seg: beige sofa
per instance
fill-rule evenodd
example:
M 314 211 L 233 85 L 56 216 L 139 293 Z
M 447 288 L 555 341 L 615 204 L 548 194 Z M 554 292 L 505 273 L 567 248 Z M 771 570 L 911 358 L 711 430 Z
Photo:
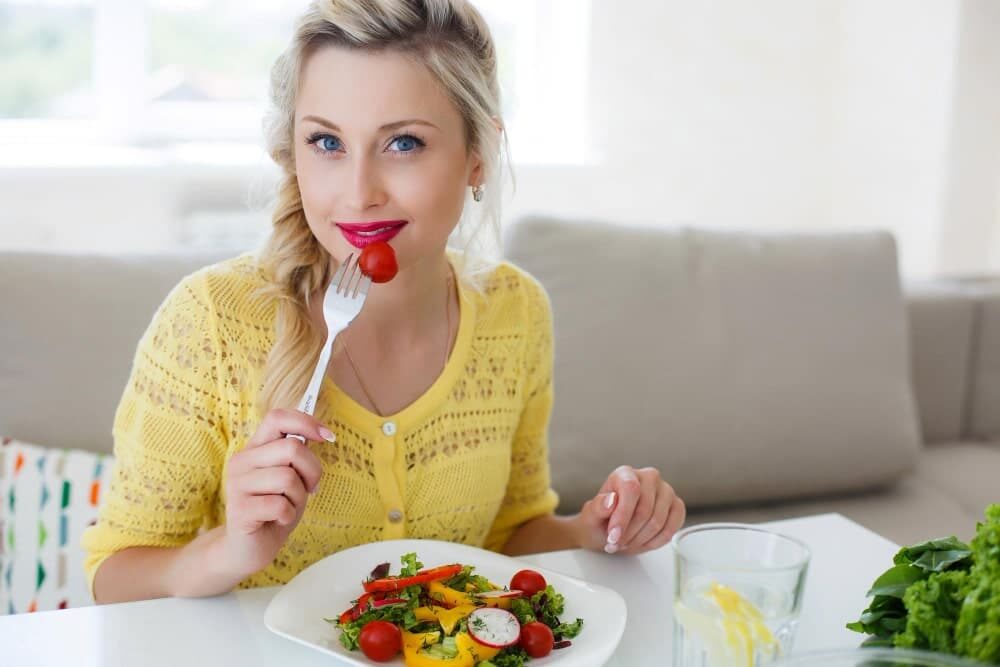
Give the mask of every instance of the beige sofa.
M 658 466 L 689 502 L 691 520 L 760 520 L 836 510 L 900 543 L 946 534 L 969 537 L 986 504 L 1000 497 L 1000 283 L 946 281 L 900 288 L 893 240 L 885 234 L 761 235 L 632 228 L 576 221 L 526 220 L 512 227 L 507 239 L 507 256 L 536 275 L 549 291 L 556 317 L 556 400 L 551 431 L 554 483 L 567 510 L 580 505 L 616 463 Z M 110 424 L 137 341 L 158 303 L 182 275 L 217 258 L 212 256 L 156 257 L 82 256 L 0 253 L 0 350 L 0 434 L 47 446 L 111 452 Z

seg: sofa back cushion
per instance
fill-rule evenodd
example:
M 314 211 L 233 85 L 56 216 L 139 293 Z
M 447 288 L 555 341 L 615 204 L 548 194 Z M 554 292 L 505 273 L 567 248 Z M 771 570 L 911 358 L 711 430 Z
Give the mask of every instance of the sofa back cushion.
M 977 440 L 1000 441 L 1000 278 L 965 281 L 975 295 L 977 310 L 977 324 L 974 336 L 973 362 L 970 366 L 972 375 L 970 386 L 968 431 L 967 436 Z
M 43 445 L 107 452 L 112 450 L 111 427 L 115 409 L 125 386 L 138 341 L 155 311 L 171 288 L 186 274 L 217 259 L 209 256 L 98 256 L 0 252 L 0 351 L 0 434 Z
M 566 509 L 578 507 L 616 465 L 657 466 L 692 507 L 823 494 L 888 485 L 914 466 L 920 446 L 919 427 L 911 385 L 908 331 L 893 239 L 886 233 L 781 235 L 659 229 L 534 218 L 511 227 L 506 242 L 506 256 L 536 276 L 548 290 L 553 304 L 555 335 L 555 404 L 550 434 L 553 481 Z
M 923 439 L 928 444 L 953 443 L 962 439 L 967 429 L 972 369 L 975 356 L 975 334 L 977 327 L 977 303 L 967 288 L 944 281 L 910 283 L 906 287 L 906 298 L 910 330 L 914 389 L 919 409 Z

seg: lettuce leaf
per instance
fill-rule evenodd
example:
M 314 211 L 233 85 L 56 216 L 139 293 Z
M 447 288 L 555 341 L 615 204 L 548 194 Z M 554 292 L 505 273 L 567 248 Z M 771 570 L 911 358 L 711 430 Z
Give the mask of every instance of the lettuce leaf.
M 978 524 L 976 537 L 972 541 L 974 564 L 969 576 L 971 587 L 963 603 L 955 630 L 955 646 L 957 653 L 985 662 L 1000 663 L 1000 504 L 990 506 L 986 512 L 986 521 Z
M 874 598 L 859 620 L 846 625 L 849 629 L 869 635 L 863 645 L 896 646 L 923 649 L 971 657 L 984 662 L 1000 664 L 1000 503 L 986 508 L 986 520 L 977 524 L 977 535 L 968 546 L 954 537 L 933 540 L 902 548 L 893 559 L 894 565 L 874 582 L 868 594 Z

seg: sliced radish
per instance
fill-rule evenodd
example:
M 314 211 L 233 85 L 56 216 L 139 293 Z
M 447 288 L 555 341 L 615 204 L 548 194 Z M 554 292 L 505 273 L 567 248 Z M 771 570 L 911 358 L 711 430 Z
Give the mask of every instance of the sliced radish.
M 511 613 L 503 609 L 489 607 L 476 609 L 467 617 L 467 627 L 469 634 L 476 642 L 491 648 L 504 648 L 516 644 L 520 637 L 521 627 L 516 617 Z
M 518 590 L 511 590 L 507 591 L 501 590 L 495 590 L 493 591 L 489 591 L 478 593 L 474 597 L 485 599 L 501 599 L 518 598 L 523 597 L 523 592 Z

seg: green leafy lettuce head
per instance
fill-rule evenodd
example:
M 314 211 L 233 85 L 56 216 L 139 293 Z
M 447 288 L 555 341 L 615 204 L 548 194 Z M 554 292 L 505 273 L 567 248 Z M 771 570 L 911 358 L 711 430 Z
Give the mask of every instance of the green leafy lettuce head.
M 978 524 L 976 537 L 971 542 L 974 562 L 970 575 L 971 588 L 965 597 L 955 630 L 955 652 L 988 663 L 1000 663 L 1000 504 L 993 504 L 986 509 L 986 521 Z

